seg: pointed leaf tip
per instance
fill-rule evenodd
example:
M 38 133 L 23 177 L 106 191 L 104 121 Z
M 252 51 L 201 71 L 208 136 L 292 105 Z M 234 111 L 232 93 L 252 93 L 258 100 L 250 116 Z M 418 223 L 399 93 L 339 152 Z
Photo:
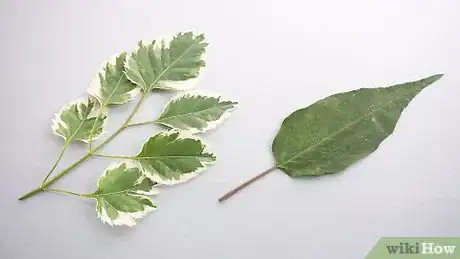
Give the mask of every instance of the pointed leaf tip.
M 215 128 L 230 116 L 232 111 L 237 107 L 238 103 L 230 100 L 225 100 L 219 95 L 197 92 L 178 94 L 170 100 L 165 107 L 162 113 L 157 120 L 157 122 L 168 127 L 190 133 L 190 134 L 206 132 Z
M 125 68 L 126 74 L 129 80 L 140 87 L 145 91 L 157 89 L 180 90 L 188 89 L 194 86 L 201 71 L 205 64 L 204 58 L 207 44 L 204 37 L 196 36 L 191 32 L 186 33 L 179 33 L 168 40 L 156 40 L 149 44 L 145 45 L 140 41 L 137 49 L 129 55 L 125 64 Z
M 272 149 L 278 167 L 291 176 L 314 176 L 337 173 L 343 171 L 349 166 L 373 152 L 377 149 L 382 141 L 392 134 L 402 112 L 410 102 L 422 89 L 440 79 L 443 74 L 438 74 L 416 81 L 386 87 L 374 88 L 363 88 L 356 90 L 332 95 L 305 108 L 296 111 L 287 117 L 283 122 L 280 129 L 273 142 Z
M 124 71 L 124 65 L 126 61 L 127 52 L 120 53 L 122 54 L 112 56 L 110 59 L 102 64 L 100 69 L 93 77 L 90 88 L 88 89 L 88 93 L 96 98 L 102 106 L 114 104 L 123 104 L 128 102 L 140 93 L 140 89 L 127 78 Z
M 443 74 L 437 74 L 430 76 L 431 77 L 424 78 L 420 80 L 419 81 L 419 82 L 423 82 L 427 86 L 437 81 L 443 77 L 445 75 Z
M 175 184 L 187 181 L 193 178 L 203 171 L 209 165 L 214 163 L 216 159 L 215 155 L 207 152 L 205 144 L 200 139 L 182 134 L 176 131 L 169 131 L 167 132 L 161 132 L 151 137 L 145 142 L 141 151 L 136 158 L 144 171 L 154 181 L 160 184 L 169 185 Z

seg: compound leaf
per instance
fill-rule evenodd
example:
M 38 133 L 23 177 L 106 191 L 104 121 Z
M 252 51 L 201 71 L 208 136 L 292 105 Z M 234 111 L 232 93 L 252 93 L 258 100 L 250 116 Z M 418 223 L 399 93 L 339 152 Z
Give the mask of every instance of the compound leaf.
M 98 187 L 96 191 L 89 196 L 97 201 L 96 209 L 99 217 L 102 221 L 111 225 L 123 225 L 132 226 L 136 224 L 135 220 L 141 218 L 149 212 L 157 208 L 147 195 L 152 195 L 156 193 L 153 187 L 157 184 L 150 179 L 138 168 L 137 164 L 122 162 L 124 163 L 114 164 L 108 167 L 98 181 Z
M 231 114 L 230 112 L 237 106 L 237 102 L 226 100 L 222 100 L 220 96 L 197 93 L 187 93 L 183 94 L 180 94 L 169 101 L 164 110 L 156 122 L 175 129 L 186 131 L 190 133 L 204 132 L 215 128 Z
M 124 52 L 117 56 L 114 56 L 102 65 L 101 70 L 94 76 L 89 89 L 88 88 L 88 93 L 96 98 L 102 106 L 113 104 L 123 104 L 131 100 L 140 93 L 140 89 L 127 78 L 124 72 L 124 63 L 125 63 L 127 54 Z
M 146 45 L 142 40 L 138 44 L 138 48 L 128 55 L 125 65 L 126 74 L 129 80 L 140 87 L 145 91 L 156 89 L 170 89 L 181 90 L 193 87 L 201 70 L 205 65 L 204 57 L 208 43 L 206 43 L 204 35 L 195 35 L 191 32 L 179 33 L 170 40 L 156 40 Z
M 77 140 L 88 143 L 91 135 L 91 131 L 93 130 L 92 137 L 93 140 L 98 138 L 103 134 L 105 125 L 107 118 L 106 111 L 102 110 L 92 98 L 80 99 L 71 103 L 63 108 L 56 114 L 52 120 L 52 129 L 55 134 L 63 138 L 66 142 L 70 142 Z M 99 113 L 100 113 L 99 119 L 95 120 Z
M 276 160 L 277 166 L 290 176 L 315 176 L 340 172 L 352 164 L 368 155 L 377 149 L 380 143 L 392 133 L 402 112 L 412 99 L 423 89 L 439 79 L 443 75 L 435 75 L 418 81 L 401 84 L 383 88 L 363 88 L 348 92 L 332 95 L 315 103 L 310 106 L 296 111 L 287 117 L 283 122 L 279 132 L 273 141 L 272 150 Z
M 140 164 L 143 170 L 156 182 L 167 185 L 174 184 L 186 181 L 196 176 L 210 164 L 214 163 L 216 159 L 214 154 L 206 152 L 206 146 L 198 139 L 184 136 L 174 131 L 168 132 L 161 132 L 151 137 L 145 142 L 141 151 L 135 158 Z

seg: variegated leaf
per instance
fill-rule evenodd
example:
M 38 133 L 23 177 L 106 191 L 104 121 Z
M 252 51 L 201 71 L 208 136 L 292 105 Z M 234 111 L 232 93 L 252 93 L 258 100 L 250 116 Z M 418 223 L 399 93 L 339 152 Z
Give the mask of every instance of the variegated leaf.
M 88 93 L 96 98 L 102 106 L 113 104 L 123 104 L 133 99 L 136 95 L 140 93 L 140 89 L 127 78 L 124 72 L 124 65 L 126 58 L 126 51 L 117 56 L 114 56 L 109 60 L 103 64 L 99 72 L 94 77 L 88 90 Z
M 154 187 L 156 183 L 150 179 L 139 169 L 137 164 L 122 162 L 124 163 L 114 164 L 108 167 L 98 181 L 98 187 L 96 191 L 89 196 L 97 200 L 97 211 L 98 215 L 102 221 L 111 225 L 123 225 L 132 226 L 136 224 L 135 220 L 141 218 L 156 208 L 151 199 L 146 195 L 151 195 L 156 194 Z
M 196 176 L 210 164 L 215 163 L 215 155 L 206 151 L 206 146 L 201 140 L 181 135 L 177 132 L 172 131 L 168 132 L 161 132 L 151 137 L 145 142 L 141 151 L 136 157 L 142 168 L 155 182 L 168 185 L 186 181 Z
M 187 131 L 191 133 L 204 132 L 215 128 L 230 115 L 232 110 L 237 106 L 237 103 L 229 100 L 222 100 L 220 96 L 216 95 L 197 93 L 186 93 L 184 94 L 180 94 L 172 99 L 166 106 L 164 110 L 156 122 L 175 129 L 180 130 Z
M 55 134 L 63 138 L 66 142 L 70 142 L 77 140 L 85 142 L 89 142 L 92 130 L 93 130 L 92 137 L 93 140 L 98 138 L 103 134 L 105 125 L 107 118 L 106 111 L 104 111 L 98 107 L 96 101 L 91 98 L 86 99 L 80 99 L 64 107 L 57 113 L 55 115 L 52 121 L 52 129 Z M 96 123 L 96 118 L 100 112 L 99 118 Z
M 205 42 L 205 37 L 201 34 L 196 36 L 191 32 L 178 34 L 170 40 L 165 39 L 159 40 L 146 44 L 142 41 L 139 42 L 138 47 L 135 51 L 128 55 L 125 65 L 126 76 L 135 84 L 139 86 L 145 91 L 156 89 L 170 89 L 181 90 L 190 88 L 194 86 L 201 69 L 205 66 L 204 57 L 208 43 Z

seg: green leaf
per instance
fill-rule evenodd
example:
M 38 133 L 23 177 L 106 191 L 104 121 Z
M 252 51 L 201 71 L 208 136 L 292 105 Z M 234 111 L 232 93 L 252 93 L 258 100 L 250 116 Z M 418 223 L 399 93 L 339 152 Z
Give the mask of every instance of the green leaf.
M 89 196 L 97 200 L 97 204 L 96 208 L 99 217 L 102 221 L 111 225 L 123 225 L 132 226 L 136 224 L 135 220 L 141 218 L 156 208 L 151 199 L 146 195 L 152 195 L 156 193 L 153 187 L 157 184 L 147 177 L 134 163 L 128 164 L 125 162 L 117 164 L 114 164 L 108 167 L 98 181 L 98 187 L 96 191 Z
M 58 113 L 56 113 L 52 121 L 52 129 L 55 134 L 63 138 L 66 142 L 70 142 L 77 140 L 88 143 L 94 124 L 93 140 L 98 138 L 103 134 L 105 125 L 107 118 L 105 110 L 101 110 L 93 99 L 90 98 L 86 99 L 79 99 L 62 108 Z M 99 118 L 95 124 L 98 113 L 102 113 Z
M 401 113 L 413 98 L 423 89 L 439 79 L 443 75 L 435 75 L 418 81 L 406 83 L 384 88 L 363 88 L 348 92 L 333 95 L 319 101 L 306 108 L 295 111 L 284 120 L 280 130 L 273 142 L 272 150 L 276 159 L 277 166 L 290 176 L 315 176 L 340 172 L 352 164 L 365 157 L 377 149 L 380 143 L 392 133 Z
M 141 87 L 145 92 L 154 89 L 172 89 L 181 90 L 193 87 L 200 72 L 201 68 L 205 66 L 204 56 L 206 51 L 206 46 L 208 45 L 205 41 L 205 37 L 201 34 L 196 36 L 191 32 L 178 34 L 170 40 L 156 40 L 147 45 L 142 41 L 139 42 L 137 49 L 128 56 L 125 64 L 126 74 L 129 79 L 135 84 Z
M 212 153 L 207 153 L 205 144 L 199 139 L 184 136 L 177 132 L 172 131 L 168 132 L 161 132 L 151 137 L 145 142 L 141 151 L 136 157 L 142 168 L 149 176 L 153 180 L 161 184 L 174 184 L 186 181 L 196 176 L 210 164 L 214 163 L 216 158 Z
M 204 132 L 215 128 L 231 114 L 230 112 L 237 106 L 237 102 L 233 102 L 228 100 L 222 100 L 220 96 L 216 96 L 208 94 L 192 93 L 186 93 L 184 94 L 180 94 L 169 101 L 164 110 L 156 122 L 175 129 L 186 131 L 190 133 Z
M 140 93 L 140 89 L 127 78 L 124 72 L 124 65 L 126 58 L 126 51 L 117 56 L 114 56 L 102 65 L 101 70 L 94 77 L 88 90 L 88 93 L 96 98 L 102 106 L 113 104 L 123 104 L 131 100 Z

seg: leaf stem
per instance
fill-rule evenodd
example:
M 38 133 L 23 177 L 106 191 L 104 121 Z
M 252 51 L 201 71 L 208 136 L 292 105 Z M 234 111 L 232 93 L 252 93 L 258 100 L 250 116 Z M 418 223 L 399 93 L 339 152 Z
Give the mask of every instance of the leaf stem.
M 53 177 L 48 181 L 42 185 L 40 187 L 33 190 L 19 198 L 19 200 L 24 200 L 33 196 L 43 191 L 49 186 L 58 180 L 86 160 L 93 154 L 89 153 L 88 153 L 77 161 L 65 169 L 57 175 Z
M 24 200 L 35 195 L 40 192 L 44 191 L 44 189 L 58 180 L 62 177 L 69 173 L 72 169 L 76 167 L 87 159 L 92 156 L 100 149 L 107 144 L 112 140 L 125 129 L 127 128 L 131 120 L 137 112 L 143 102 L 146 98 L 148 94 L 167 71 L 191 48 L 201 37 L 197 37 L 197 38 L 192 45 L 188 47 L 185 51 L 163 70 L 159 76 L 146 88 L 141 98 L 134 108 L 131 113 L 119 129 L 97 147 L 93 150 L 91 150 L 84 156 L 57 175 L 46 182 L 39 187 L 22 196 L 19 200 Z
M 69 143 L 67 140 L 63 147 L 56 161 L 53 166 L 45 177 L 40 185 L 42 187 L 54 171 L 62 158 L 69 145 Z
M 62 171 L 57 175 L 53 177 L 48 181 L 42 184 L 37 188 L 31 191 L 19 198 L 19 200 L 24 200 L 33 196 L 41 192 L 46 190 L 46 188 L 54 183 L 67 174 L 72 170 L 77 167 L 83 162 L 89 158 L 95 155 L 95 153 L 101 149 L 110 142 L 126 128 L 130 121 L 134 116 L 137 112 L 142 103 L 145 99 L 149 92 L 150 91 L 145 91 L 137 104 L 131 113 L 119 129 L 115 131 L 112 135 L 105 140 L 98 146 Z
M 220 202 L 222 202 L 226 200 L 254 182 L 262 178 L 278 168 L 275 166 L 261 173 L 246 181 L 237 187 L 228 192 L 217 200 Z
M 93 154 L 93 156 L 106 158 L 113 159 L 129 159 L 133 160 L 137 158 L 136 157 L 128 156 L 109 155 L 97 154 Z
M 85 115 L 83 119 L 74 133 L 66 140 L 60 153 L 55 163 L 40 185 L 40 188 L 42 188 L 45 183 L 54 171 L 57 166 L 62 158 L 69 145 L 72 143 L 73 139 L 77 134 L 89 115 L 88 113 L 88 109 L 90 108 L 87 108 L 85 112 Z M 89 104 L 90 100 L 88 98 L 88 106 Z
M 81 194 L 65 190 L 59 189 L 54 189 L 50 188 L 48 189 L 44 189 L 44 191 L 52 192 L 57 193 L 61 193 L 71 195 L 87 198 L 91 198 L 93 196 L 89 194 Z
M 152 124 L 156 122 L 156 120 L 153 120 L 149 121 L 137 123 L 134 123 L 126 125 L 126 127 L 130 127 L 139 126 L 145 125 Z
M 92 151 L 93 137 L 93 133 L 95 128 L 102 113 L 107 107 L 108 103 L 110 99 L 116 91 L 125 75 L 124 72 L 117 82 L 116 86 L 107 98 L 101 105 L 99 112 L 93 125 L 92 129 L 90 133 L 89 150 L 91 153 Z
M 131 113 L 128 117 L 123 124 L 121 128 L 126 128 L 129 126 L 127 126 L 131 120 L 137 112 L 143 102 L 147 96 L 149 92 L 150 91 L 145 91 L 142 96 L 138 103 L 136 105 Z

